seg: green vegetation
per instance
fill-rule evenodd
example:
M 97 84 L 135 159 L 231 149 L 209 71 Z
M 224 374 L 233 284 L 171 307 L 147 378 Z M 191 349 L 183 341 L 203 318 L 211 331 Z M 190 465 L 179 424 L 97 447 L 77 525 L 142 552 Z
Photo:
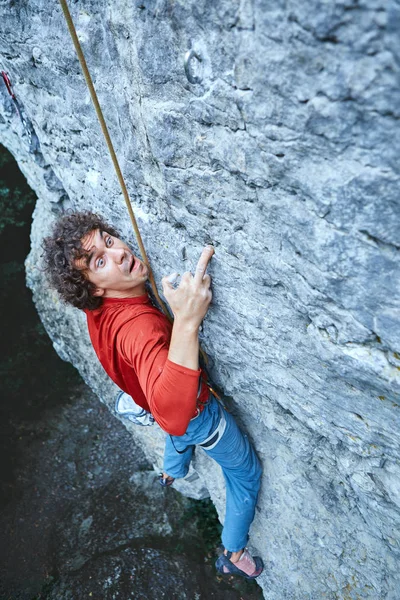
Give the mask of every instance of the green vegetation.
M 185 522 L 195 520 L 196 522 L 196 526 L 202 538 L 206 552 L 214 554 L 216 548 L 221 542 L 221 537 L 222 527 L 219 521 L 214 505 L 210 499 L 195 500 L 188 498 L 188 507 L 185 511 L 182 518 L 182 524 L 185 524 Z
M 35 195 L 20 172 L 12 155 L 4 148 L 0 146 L 0 240 L 2 248 L 0 266 L 0 310 L 2 315 L 0 333 L 1 344 L 0 361 L 0 377 L 2 384 L 2 402 L 0 406 L 0 420 L 1 424 L 0 451 L 4 459 L 0 466 L 0 505 L 7 502 L 12 495 L 14 466 L 18 453 L 18 438 L 21 434 L 21 418 L 24 422 L 35 421 L 42 411 L 59 402 L 60 392 L 73 383 L 79 382 L 79 376 L 71 365 L 63 362 L 54 351 L 33 304 L 31 293 L 25 285 L 24 261 L 30 249 L 30 231 L 31 217 L 36 199 Z
M 29 223 L 36 199 L 35 195 L 24 180 L 12 155 L 4 148 L 0 146 L 0 236 L 7 226 L 18 227 L 24 227 Z
M 56 581 L 56 578 L 52 576 L 48 576 L 44 582 L 42 590 L 36 595 L 31 599 L 34 600 L 46 600 L 46 599 L 52 590 Z
M 0 375 L 3 385 L 3 392 L 20 404 L 20 391 L 29 389 L 30 405 L 35 407 L 33 414 L 45 400 L 47 406 L 49 395 L 57 396 L 59 391 L 65 388 L 68 379 L 72 377 L 77 383 L 78 377 L 74 368 L 59 359 L 55 352 L 33 305 L 30 291 L 26 288 L 25 281 L 24 261 L 30 249 L 30 231 L 31 217 L 36 200 L 35 195 L 20 172 L 12 155 L 4 148 L 0 146 L 0 238 L 2 250 L 0 265 L 0 306 L 2 317 L 1 338 L 4 349 L 0 358 Z M 52 373 L 52 377 L 48 378 L 48 372 Z

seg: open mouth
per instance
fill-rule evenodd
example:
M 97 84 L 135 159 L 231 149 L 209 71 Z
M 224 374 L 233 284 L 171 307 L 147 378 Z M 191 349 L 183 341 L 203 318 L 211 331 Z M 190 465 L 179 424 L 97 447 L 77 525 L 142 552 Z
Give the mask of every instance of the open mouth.
M 129 272 L 131 272 L 133 269 L 135 265 L 135 260 L 133 256 L 132 255 L 132 259 L 131 264 L 129 268 Z

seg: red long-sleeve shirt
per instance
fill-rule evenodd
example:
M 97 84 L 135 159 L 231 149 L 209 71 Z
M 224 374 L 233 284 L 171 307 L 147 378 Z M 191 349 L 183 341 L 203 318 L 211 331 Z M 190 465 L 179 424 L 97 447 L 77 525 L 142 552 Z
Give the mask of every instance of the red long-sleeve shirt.
M 199 381 L 202 371 L 190 369 L 170 361 L 168 355 L 172 326 L 164 315 L 152 305 L 147 294 L 139 297 L 122 299 L 112 298 L 105 298 L 101 307 L 93 311 L 85 310 L 90 337 L 96 353 L 103 367 L 112 380 L 124 391 L 133 397 L 138 405 L 151 412 L 162 429 L 173 435 L 183 435 L 191 418 L 196 414 L 196 403 Z M 207 401 L 209 391 L 204 384 L 197 402 L 201 404 Z

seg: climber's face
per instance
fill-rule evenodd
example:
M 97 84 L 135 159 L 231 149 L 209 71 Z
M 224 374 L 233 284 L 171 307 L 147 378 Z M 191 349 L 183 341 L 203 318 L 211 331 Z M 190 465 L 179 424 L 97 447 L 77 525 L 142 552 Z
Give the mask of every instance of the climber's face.
M 81 241 L 83 248 L 88 254 L 75 262 L 75 266 L 79 269 L 85 270 L 87 279 L 96 285 L 95 296 L 118 298 L 123 298 L 139 296 L 146 293 L 145 282 L 148 277 L 148 268 L 141 260 L 134 255 L 125 243 L 105 232 L 97 229 L 86 235 Z

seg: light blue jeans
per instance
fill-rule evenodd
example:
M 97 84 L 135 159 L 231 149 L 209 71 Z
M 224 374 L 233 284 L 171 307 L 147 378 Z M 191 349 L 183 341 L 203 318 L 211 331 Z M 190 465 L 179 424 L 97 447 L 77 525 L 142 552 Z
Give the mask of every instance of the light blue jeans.
M 225 431 L 217 445 L 212 450 L 203 450 L 221 466 L 226 484 L 226 514 L 222 534 L 222 542 L 225 548 L 232 552 L 237 552 L 247 545 L 249 528 L 254 518 L 255 508 L 259 490 L 262 471 L 259 461 L 246 435 L 241 432 L 231 414 L 224 410 L 224 414 L 227 422 Z M 175 478 L 181 478 L 187 474 L 195 445 L 202 442 L 217 429 L 220 420 L 219 405 L 212 395 L 210 400 L 200 415 L 195 419 L 191 421 L 185 434 L 181 436 L 167 436 L 164 458 L 164 472 Z M 181 455 L 177 450 L 185 450 Z

